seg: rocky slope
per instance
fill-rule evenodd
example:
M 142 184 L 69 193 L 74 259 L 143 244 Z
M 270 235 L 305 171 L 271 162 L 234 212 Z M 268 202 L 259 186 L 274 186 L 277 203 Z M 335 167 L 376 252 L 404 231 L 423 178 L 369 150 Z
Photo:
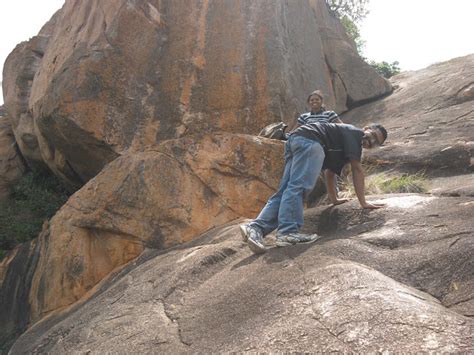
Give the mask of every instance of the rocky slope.
M 455 122 L 465 129 L 451 131 L 443 124 L 445 136 L 432 136 L 432 143 L 426 144 L 424 135 L 413 135 L 411 129 L 390 131 L 390 125 L 436 125 L 446 117 L 418 114 L 414 123 L 412 111 L 406 116 L 402 114 L 407 104 L 395 92 L 392 96 L 356 109 L 344 116 L 345 121 L 363 116 L 367 121 L 377 117 L 389 127 L 389 139 L 384 147 L 366 154 L 364 162 L 399 174 L 423 167 L 429 183 L 429 193 L 381 195 L 368 198 L 386 203 L 384 210 L 363 211 L 355 201 L 335 207 L 323 206 L 306 210 L 304 232 L 317 232 L 323 238 L 312 245 L 273 249 L 273 237 L 267 240 L 270 249 L 264 256 L 254 256 L 241 240 L 237 229 L 238 221 L 214 228 L 188 243 L 162 251 L 146 247 L 141 255 L 122 270 L 118 270 L 72 306 L 39 322 L 22 335 L 12 347 L 12 353 L 39 352 L 57 353 L 72 352 L 180 352 L 255 351 L 272 352 L 305 351 L 376 352 L 474 352 L 473 235 L 474 191 L 472 166 L 466 165 L 465 154 L 454 154 L 446 162 L 450 169 L 439 163 L 416 159 L 413 147 L 431 149 L 434 156 L 443 149 L 447 133 L 465 142 L 464 147 L 469 147 L 472 140 L 473 100 L 452 105 L 450 112 L 465 110 Z M 447 85 L 442 79 L 450 77 L 449 70 L 458 73 L 472 65 L 473 55 L 395 77 L 395 84 L 417 93 L 415 109 L 421 110 L 434 98 L 424 95 L 423 88 L 409 85 L 428 75 L 441 91 Z M 92 208 L 86 204 L 78 216 L 94 215 L 104 207 Z M 84 194 L 100 180 L 101 174 L 76 195 Z M 397 122 L 384 120 L 392 112 L 400 112 Z M 453 86 L 466 87 L 465 76 L 453 82 Z M 396 149 L 411 155 L 410 160 L 393 153 Z M 412 142 L 406 151 L 400 150 L 408 138 Z M 119 218 L 115 228 L 120 228 L 120 213 L 115 213 Z M 384 107 L 391 107 L 385 115 Z
M 299 3 L 280 1 L 204 1 L 192 3 L 168 0 L 131 2 L 125 0 L 80 2 L 68 0 L 34 38 L 17 46 L 5 62 L 3 86 L 5 108 L 20 151 L 29 168 L 49 168 L 73 191 L 83 186 L 44 228 L 38 239 L 20 248 L 2 262 L 2 296 L 5 301 L 0 313 L 5 322 L 1 325 L 2 341 L 11 340 L 29 325 L 56 311 L 61 311 L 92 291 L 93 287 L 111 272 L 140 254 L 146 246 L 161 249 L 192 240 L 206 230 L 242 216 L 252 217 L 277 185 L 281 169 L 281 142 L 261 140 L 243 134 L 256 134 L 266 124 L 280 119 L 293 124 L 297 112 L 303 109 L 306 95 L 317 86 L 325 89 L 328 103 L 343 111 L 349 106 L 390 92 L 391 86 L 359 58 L 338 21 L 330 15 L 323 0 L 312 0 Z
M 18 248 L 0 263 L 0 342 L 13 353 L 273 351 L 398 351 L 473 352 L 473 207 L 473 55 L 395 77 L 393 95 L 348 111 L 342 119 L 359 125 L 378 120 L 389 129 L 389 139 L 384 147 L 365 155 L 365 162 L 378 169 L 399 173 L 424 171 L 431 184 L 427 195 L 375 196 L 388 204 L 384 210 L 362 211 L 355 202 L 335 207 L 324 206 L 307 210 L 305 232 L 317 232 L 324 237 L 314 245 L 272 249 L 262 257 L 252 255 L 236 231 L 241 217 L 253 218 L 278 183 L 282 166 L 282 142 L 253 137 L 264 124 L 281 119 L 291 124 L 309 92 L 319 85 L 328 93 L 328 103 L 342 111 L 390 92 L 391 87 L 356 56 L 355 51 L 320 0 L 297 2 L 273 1 L 202 1 L 191 7 L 180 1 L 93 1 L 83 2 L 68 1 L 35 38 L 18 46 L 8 59 L 4 71 L 5 106 L 21 153 L 30 167 L 46 165 L 74 189 L 81 187 L 45 227 L 37 239 Z
M 395 89 L 392 95 L 375 102 L 352 110 L 344 115 L 344 119 L 359 126 L 375 121 L 382 123 L 390 131 L 390 144 L 370 154 L 371 159 L 390 167 L 399 167 L 418 171 L 422 170 L 440 176 L 454 176 L 473 172 L 474 168 L 473 154 L 474 150 L 473 132 L 474 128 L 474 54 L 433 65 L 421 71 L 402 73 L 391 79 Z
M 327 206 L 306 210 L 305 231 L 318 233 L 324 237 L 314 244 L 283 248 L 272 248 L 262 256 L 255 256 L 241 240 L 236 222 L 207 232 L 194 242 L 165 252 L 146 250 L 139 258 L 106 282 L 93 298 L 73 308 L 61 316 L 50 318 L 32 327 L 13 346 L 12 353 L 112 353 L 151 352 L 155 353 L 328 351 L 365 353 L 370 352 L 473 352 L 474 345 L 472 257 L 474 224 L 471 217 L 474 211 L 472 199 L 464 197 L 435 197 L 427 195 L 392 195 L 371 198 L 388 203 L 384 210 L 364 211 L 354 202 L 332 208 Z

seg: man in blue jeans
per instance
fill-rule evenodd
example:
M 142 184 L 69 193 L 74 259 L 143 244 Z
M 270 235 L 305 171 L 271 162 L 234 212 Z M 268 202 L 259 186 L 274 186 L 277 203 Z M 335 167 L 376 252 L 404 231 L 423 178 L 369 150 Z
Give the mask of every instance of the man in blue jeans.
M 301 125 L 291 132 L 285 146 L 285 166 L 283 176 L 278 190 L 269 200 L 256 219 L 249 223 L 240 226 L 241 235 L 254 253 L 259 254 L 266 252 L 262 239 L 277 228 L 276 246 L 286 246 L 301 243 L 310 243 L 316 241 L 319 237 L 315 234 L 310 235 L 299 233 L 299 229 L 303 224 L 303 204 L 304 198 L 313 188 L 322 169 L 325 169 L 326 183 L 329 198 L 334 205 L 345 203 L 347 199 L 338 199 L 335 181 L 335 174 L 339 175 L 346 162 L 351 164 L 354 188 L 360 204 L 363 208 L 372 209 L 383 207 L 383 205 L 370 203 L 365 200 L 364 182 L 364 174 L 361 162 L 362 148 L 371 148 L 381 145 L 387 137 L 387 132 L 384 127 L 378 124 L 372 124 L 361 129 L 347 124 L 323 123 L 315 122 Z

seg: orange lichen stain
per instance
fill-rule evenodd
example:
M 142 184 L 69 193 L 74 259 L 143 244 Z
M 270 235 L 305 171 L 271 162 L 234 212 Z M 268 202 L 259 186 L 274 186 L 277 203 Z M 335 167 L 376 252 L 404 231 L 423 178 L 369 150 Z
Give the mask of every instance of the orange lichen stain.
M 265 47 L 265 43 L 267 34 L 267 30 L 266 25 L 261 25 L 263 26 L 258 29 L 257 40 L 256 67 L 255 88 L 256 86 L 256 102 L 254 112 L 255 116 L 259 117 L 266 114 L 268 107 L 268 80 L 267 65 Z
M 71 104 L 70 108 L 64 113 L 68 113 L 68 118 L 73 120 L 81 129 L 93 135 L 96 139 L 101 140 L 104 138 L 103 132 L 107 115 L 106 108 L 107 110 L 107 104 L 100 100 L 96 101 L 77 101 Z
M 29 298 L 31 307 L 31 320 L 34 322 L 55 311 L 61 310 L 74 303 L 118 267 L 123 266 L 142 252 L 144 247 L 140 241 L 135 240 L 111 233 L 74 227 L 66 221 L 70 219 L 66 213 L 53 222 L 49 232 L 42 233 L 39 238 L 40 248 L 40 258 L 31 285 Z
M 208 10 L 209 0 L 203 1 L 197 26 L 198 27 L 196 32 L 197 36 L 196 45 L 194 50 L 194 54 L 192 54 L 192 62 L 194 67 L 188 77 L 184 82 L 182 88 L 182 92 L 180 98 L 180 102 L 184 107 L 184 111 L 189 111 L 190 100 L 192 92 L 192 89 L 196 82 L 197 74 L 196 70 L 201 70 L 205 67 L 206 61 L 203 52 L 205 47 L 206 31 L 206 17 Z

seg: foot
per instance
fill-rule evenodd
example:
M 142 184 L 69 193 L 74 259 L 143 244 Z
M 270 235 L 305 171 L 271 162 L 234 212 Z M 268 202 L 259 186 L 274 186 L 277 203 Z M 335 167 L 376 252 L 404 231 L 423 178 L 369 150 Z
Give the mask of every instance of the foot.
M 263 234 L 259 228 L 253 227 L 247 224 L 244 224 L 239 226 L 239 227 L 243 240 L 248 243 L 250 249 L 256 254 L 262 254 L 266 252 L 266 248 L 263 243 Z
M 242 237 L 242 240 L 245 242 L 247 242 L 248 238 L 249 233 L 250 235 L 250 228 L 253 228 L 248 224 L 241 224 L 243 225 L 239 225 L 239 229 Z
M 316 234 L 311 234 L 311 235 L 299 233 L 290 233 L 286 235 L 278 235 L 276 238 L 276 245 L 281 247 L 293 245 L 298 244 L 307 244 L 315 242 L 317 240 L 321 237 Z

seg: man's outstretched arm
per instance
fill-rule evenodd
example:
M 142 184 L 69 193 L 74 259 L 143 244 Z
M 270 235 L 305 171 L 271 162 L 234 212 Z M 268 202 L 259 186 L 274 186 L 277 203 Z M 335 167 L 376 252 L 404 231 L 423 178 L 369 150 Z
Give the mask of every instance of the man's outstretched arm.
M 352 171 L 353 179 L 353 183 L 356 194 L 360 204 L 364 208 L 371 209 L 375 209 L 380 208 L 384 206 L 384 204 L 380 204 L 370 203 L 366 201 L 365 196 L 365 178 L 363 169 L 360 161 L 356 160 L 351 160 L 350 162 Z
M 325 172 L 325 180 L 328 196 L 332 204 L 337 205 L 341 204 L 348 201 L 348 199 L 339 199 L 337 195 L 335 173 L 328 169 L 326 169 Z

